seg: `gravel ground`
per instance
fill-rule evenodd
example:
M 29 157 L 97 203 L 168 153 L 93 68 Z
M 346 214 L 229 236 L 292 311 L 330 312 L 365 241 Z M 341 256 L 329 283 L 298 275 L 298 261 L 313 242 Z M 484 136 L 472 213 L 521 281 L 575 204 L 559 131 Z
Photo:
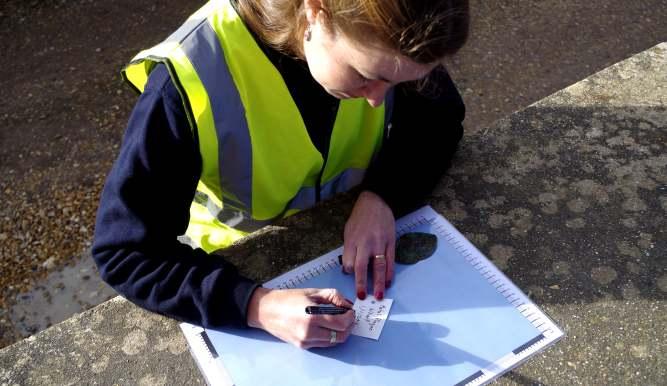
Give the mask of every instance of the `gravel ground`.
M 117 153 L 124 126 L 136 96 L 121 83 L 118 71 L 134 53 L 159 41 L 200 5 L 200 1 L 142 1 L 118 0 L 113 2 L 54 0 L 39 1 L 7 0 L 0 5 L 0 62 L 3 74 L 0 78 L 0 196 L 0 333 L 0 347 L 19 339 L 21 335 L 9 319 L 9 310 L 17 301 L 17 294 L 33 288 L 44 290 L 47 275 L 60 272 L 66 265 L 75 265 L 90 245 L 98 197 L 105 177 Z M 472 34 L 468 45 L 448 66 L 467 104 L 467 133 L 481 130 L 493 122 L 597 71 L 667 39 L 667 4 L 664 0 L 624 1 L 593 0 L 585 2 L 548 0 L 504 1 L 472 0 Z

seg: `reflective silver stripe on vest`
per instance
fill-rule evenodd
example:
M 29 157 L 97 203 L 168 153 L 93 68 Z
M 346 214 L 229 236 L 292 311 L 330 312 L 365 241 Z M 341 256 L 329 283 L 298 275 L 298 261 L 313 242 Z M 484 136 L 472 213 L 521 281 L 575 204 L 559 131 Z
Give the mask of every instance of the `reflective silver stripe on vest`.
M 203 192 L 197 191 L 195 195 L 195 202 L 206 207 L 210 214 L 226 225 L 245 232 L 252 232 L 272 223 L 278 219 L 282 218 L 285 212 L 290 209 L 304 210 L 310 208 L 315 205 L 315 187 L 303 187 L 295 196 L 286 207 L 285 211 L 272 219 L 266 220 L 258 220 L 252 219 L 249 213 L 233 208 L 229 207 L 224 203 L 225 207 L 221 208 Z M 339 193 L 344 192 L 361 183 L 365 174 L 365 169 L 348 169 L 321 187 L 321 196 L 323 200 L 328 199 Z
M 252 219 L 248 213 L 228 206 L 224 203 L 225 207 L 224 209 L 219 207 L 212 199 L 209 199 L 208 195 L 200 191 L 196 191 L 194 201 L 195 202 L 206 207 L 209 213 L 219 221 L 238 230 L 245 232 L 252 232 L 261 228 L 271 223 L 281 216 L 268 220 L 258 220 Z
M 210 24 L 206 22 L 197 27 L 193 32 L 182 44 L 182 48 L 191 62 L 208 94 L 217 135 L 219 160 L 218 161 L 224 207 L 232 206 L 237 209 L 248 213 L 252 213 L 252 150 L 249 131 L 245 117 L 245 110 L 238 91 L 226 64 L 225 58 L 217 36 Z
M 327 183 L 321 186 L 321 199 L 324 200 L 328 199 L 334 196 L 335 194 L 347 191 L 361 183 L 365 174 L 366 169 L 355 169 L 351 168 L 346 170 Z M 302 210 L 307 209 L 315 205 L 315 187 L 303 187 L 299 191 L 286 207 L 289 209 L 297 209 Z
M 185 23 L 164 40 L 165 43 L 176 42 L 180 43 L 194 30 L 198 27 L 198 25 L 207 20 L 204 16 L 203 18 L 198 18 L 188 19 Z

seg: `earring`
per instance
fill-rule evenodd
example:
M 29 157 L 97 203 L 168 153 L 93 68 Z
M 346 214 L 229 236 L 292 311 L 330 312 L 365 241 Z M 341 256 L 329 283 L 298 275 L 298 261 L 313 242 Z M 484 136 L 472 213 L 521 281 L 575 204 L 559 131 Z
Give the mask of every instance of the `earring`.
M 310 41 L 312 36 L 312 29 L 311 24 L 308 24 L 308 25 L 305 32 L 305 39 L 306 41 Z

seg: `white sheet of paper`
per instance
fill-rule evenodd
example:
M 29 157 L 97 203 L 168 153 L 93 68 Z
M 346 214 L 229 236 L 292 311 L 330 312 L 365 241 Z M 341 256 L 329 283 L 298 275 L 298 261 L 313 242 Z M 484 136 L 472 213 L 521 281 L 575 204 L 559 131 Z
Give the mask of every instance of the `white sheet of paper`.
M 356 299 L 353 308 L 355 311 L 355 317 L 356 319 L 351 334 L 377 340 L 378 340 L 394 300 L 385 298 L 380 301 L 373 296 L 367 296 L 365 300 Z

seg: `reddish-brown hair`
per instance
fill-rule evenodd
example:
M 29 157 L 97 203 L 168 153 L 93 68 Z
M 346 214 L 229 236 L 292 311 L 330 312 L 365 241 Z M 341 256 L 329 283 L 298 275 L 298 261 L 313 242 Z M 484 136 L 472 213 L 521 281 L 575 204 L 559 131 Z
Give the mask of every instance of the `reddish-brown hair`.
M 376 44 L 397 52 L 419 63 L 426 64 L 438 61 L 458 51 L 467 40 L 469 24 L 469 9 L 468 0 L 320 0 L 329 27 L 355 41 Z M 307 24 L 303 0 L 236 0 L 242 18 L 263 41 L 286 53 L 303 58 L 303 38 Z

